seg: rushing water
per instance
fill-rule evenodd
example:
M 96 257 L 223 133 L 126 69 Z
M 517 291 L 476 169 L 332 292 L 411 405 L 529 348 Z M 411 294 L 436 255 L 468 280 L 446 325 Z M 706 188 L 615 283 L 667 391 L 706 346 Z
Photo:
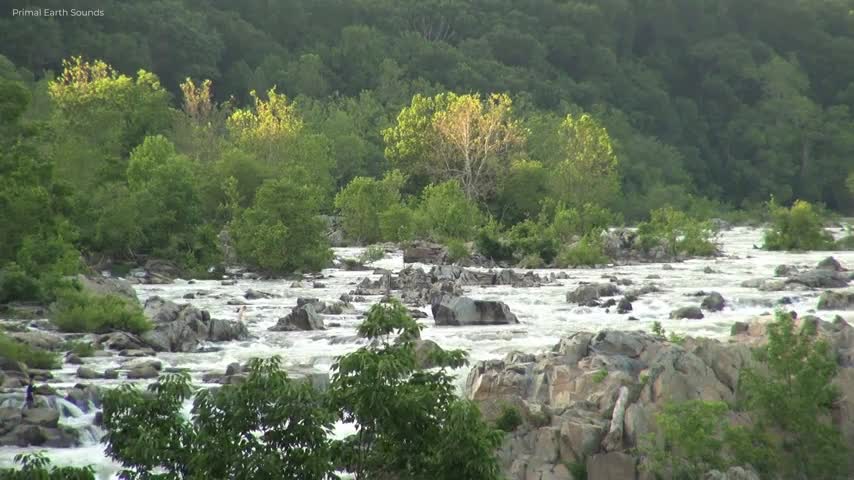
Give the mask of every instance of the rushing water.
M 604 329 L 649 329 L 654 321 L 660 321 L 666 330 L 695 336 L 726 337 L 733 321 L 746 319 L 773 310 L 775 302 L 786 295 L 794 302 L 785 308 L 805 312 L 815 308 L 819 291 L 798 290 L 777 292 L 764 292 L 739 286 L 746 279 L 772 277 L 775 266 L 783 264 L 811 267 L 828 255 L 833 255 L 844 265 L 854 268 L 854 252 L 826 252 L 794 253 L 766 252 L 753 248 L 762 241 L 759 229 L 735 228 L 720 235 L 724 256 L 715 259 L 693 260 L 672 264 L 670 270 L 659 264 L 564 270 L 570 278 L 536 288 L 513 288 L 509 286 L 467 287 L 465 293 L 473 298 L 503 300 L 519 318 L 519 325 L 463 327 L 435 327 L 431 317 L 419 320 L 425 327 L 421 337 L 433 340 L 443 347 L 465 349 L 473 361 L 502 357 L 512 350 L 535 352 L 553 346 L 561 336 L 569 332 Z M 312 288 L 312 281 L 303 282 L 306 288 L 290 288 L 291 281 L 240 281 L 234 286 L 225 286 L 217 281 L 178 281 L 168 285 L 138 285 L 137 292 L 141 301 L 155 295 L 181 303 L 189 302 L 210 312 L 213 318 L 237 319 L 239 307 L 226 304 L 230 300 L 243 300 L 243 295 L 249 288 L 277 295 L 273 298 L 249 301 L 243 318 L 252 336 L 251 340 L 210 345 L 217 349 L 204 353 L 169 353 L 157 355 L 165 367 L 186 369 L 199 384 L 204 372 L 223 372 L 231 362 L 243 362 L 253 357 L 281 356 L 288 368 L 328 370 L 335 357 L 353 351 L 362 344 L 355 336 L 355 327 L 371 303 L 356 303 L 357 314 L 326 317 L 327 330 L 307 332 L 271 332 L 266 330 L 295 306 L 298 297 L 314 297 L 331 302 L 350 292 L 364 276 L 379 277 L 369 272 L 353 272 L 330 269 L 323 272 L 322 288 Z M 565 293 L 583 282 L 602 281 L 609 276 L 631 280 L 634 287 L 655 282 L 663 291 L 643 296 L 633 303 L 634 310 L 628 315 L 619 315 L 612 309 L 580 307 L 565 303 Z M 95 442 L 99 432 L 91 426 L 92 416 L 63 405 L 62 423 L 82 429 L 87 446 L 73 449 L 48 449 L 47 454 L 56 465 L 94 465 L 99 477 L 108 478 L 119 468 L 104 457 L 102 446 Z M 720 292 L 728 302 L 722 312 L 709 313 L 701 320 L 669 320 L 669 312 L 675 308 L 699 304 L 700 298 L 689 295 L 700 290 Z M 57 388 L 69 388 L 78 382 L 75 375 L 77 366 L 65 365 L 52 384 Z M 116 367 L 126 358 L 108 357 L 87 359 L 87 365 L 99 371 Z M 397 271 L 403 267 L 402 255 L 398 252 L 370 265 Z M 9 465 L 16 453 L 40 449 L 0 448 L 0 465 Z M 362 249 L 344 248 L 335 250 L 338 257 L 357 257 Z M 838 313 L 854 324 L 852 312 L 821 312 L 827 319 Z M 86 380 L 97 385 L 114 385 L 125 380 Z M 461 369 L 457 373 L 462 385 L 467 370 Z M 544 277 L 558 270 L 535 270 Z M 195 292 L 196 299 L 184 300 L 183 295 Z M 704 273 L 709 266 L 713 273 Z

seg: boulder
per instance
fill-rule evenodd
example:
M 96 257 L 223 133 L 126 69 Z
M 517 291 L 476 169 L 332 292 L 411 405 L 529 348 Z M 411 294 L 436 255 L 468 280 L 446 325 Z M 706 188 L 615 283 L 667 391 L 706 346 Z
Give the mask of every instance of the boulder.
M 404 263 L 443 264 L 447 262 L 447 250 L 443 245 L 427 242 L 416 242 L 404 249 L 403 259 Z
M 632 304 L 626 297 L 622 297 L 617 305 L 617 314 L 625 314 L 633 310 Z
M 602 297 L 613 296 L 619 294 L 619 288 L 614 283 L 597 283 L 581 285 L 574 290 L 566 294 L 566 301 L 569 303 L 575 303 L 584 306 L 598 306 L 598 299 Z
M 700 308 L 693 306 L 688 307 L 682 307 L 672 311 L 670 314 L 670 319 L 700 319 L 705 318 Z
M 279 319 L 276 325 L 270 327 L 269 331 L 294 331 L 321 330 L 325 329 L 323 318 L 315 311 L 315 302 L 295 306 L 288 315 Z
M 417 367 L 421 369 L 429 369 L 437 366 L 433 358 L 435 354 L 440 354 L 444 351 L 436 342 L 429 340 L 424 340 L 420 339 L 414 341 L 414 346 L 416 362 Z
M 6 335 L 20 342 L 39 349 L 50 350 L 58 350 L 60 346 L 64 343 L 64 339 L 58 335 L 43 331 L 28 330 L 28 331 L 6 333 Z
M 103 374 L 100 374 L 93 369 L 85 366 L 80 366 L 77 371 L 77 377 L 83 379 L 95 379 L 103 377 Z
M 637 477 L 637 460 L 632 456 L 622 452 L 610 452 L 594 455 L 588 458 L 586 463 L 588 480 L 635 480 Z
M 152 348 L 157 351 L 182 352 L 191 352 L 196 350 L 200 343 L 208 341 L 227 341 L 244 339 L 248 337 L 248 332 L 243 322 L 236 322 L 212 319 L 207 311 L 201 310 L 188 304 L 179 305 L 156 296 L 148 299 L 145 303 L 144 313 L 152 320 L 154 325 L 153 329 L 143 334 L 141 338 Z
M 701 304 L 701 308 L 713 312 L 717 312 L 723 310 L 726 303 L 725 300 L 721 294 L 717 292 L 711 292 L 702 300 Z
M 832 291 L 826 291 L 821 294 L 818 302 L 817 309 L 822 310 L 854 310 L 854 291 L 830 292 Z
M 830 269 L 817 268 L 817 269 L 807 271 L 799 273 L 785 280 L 786 285 L 795 284 L 799 284 L 811 288 L 843 288 L 848 285 L 849 279 L 846 275 L 837 271 Z
M 147 348 L 147 346 L 145 342 L 137 336 L 126 332 L 113 332 L 96 337 L 95 345 L 99 348 L 109 349 L 112 350 L 139 350 Z
M 158 369 L 153 366 L 149 364 L 142 364 L 144 365 L 139 365 L 132 368 L 127 372 L 127 379 L 150 379 L 157 378 L 159 375 Z
M 270 293 L 259 291 L 253 289 L 249 289 L 244 293 L 244 297 L 248 300 L 267 299 L 275 297 L 275 295 Z
M 847 270 L 832 256 L 824 259 L 817 264 L 816 269 L 828 270 L 836 272 L 842 272 Z
M 35 425 L 40 427 L 57 428 L 60 415 L 57 410 L 50 408 L 28 408 L 23 410 L 22 414 L 24 423 Z
M 450 325 L 457 326 L 480 325 L 511 324 L 519 323 L 517 317 L 510 311 L 508 306 L 502 302 L 496 301 L 474 300 L 467 297 L 444 298 L 439 302 L 432 305 L 432 311 L 434 319 L 436 325 Z
M 135 304 L 139 304 L 139 300 L 133 287 L 130 282 L 122 279 L 96 276 L 87 276 L 80 273 L 77 277 L 78 282 L 84 290 L 91 294 L 98 295 L 115 295 L 123 298 Z
M 794 275 L 798 273 L 798 268 L 794 266 L 790 265 L 779 265 L 775 268 L 774 273 L 775 277 L 789 277 Z

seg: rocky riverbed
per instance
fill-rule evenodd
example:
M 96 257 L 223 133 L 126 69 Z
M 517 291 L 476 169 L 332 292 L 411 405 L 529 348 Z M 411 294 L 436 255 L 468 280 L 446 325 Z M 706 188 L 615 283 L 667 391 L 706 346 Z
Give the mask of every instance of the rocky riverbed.
M 165 326 L 136 346 L 130 338 L 124 352 L 82 359 L 82 363 L 68 363 L 44 376 L 43 412 L 26 419 L 9 412 L 4 424 L 45 430 L 55 439 L 41 447 L 0 447 L 0 465 L 9 465 L 17 452 L 45 450 L 56 464 L 95 465 L 99 476 L 109 478 L 118 468 L 104 457 L 97 420 L 98 398 L 85 384 L 108 388 L 130 380 L 144 385 L 165 371 L 187 370 L 199 385 L 223 381 L 222 374 L 253 357 L 280 355 L 293 374 L 321 378 L 337 356 L 362 346 L 354 331 L 364 311 L 388 294 L 402 296 L 425 327 L 421 337 L 445 347 L 468 350 L 472 363 L 504 359 L 511 352 L 523 352 L 531 357 L 514 357 L 516 361 L 533 365 L 542 360 L 535 357 L 572 338 L 587 339 L 587 346 L 604 331 L 624 332 L 620 345 L 642 345 L 644 350 L 661 349 L 656 340 L 633 332 L 650 330 L 656 320 L 669 332 L 726 340 L 735 321 L 746 322 L 781 306 L 804 314 L 817 309 L 823 291 L 830 289 L 838 293 L 824 298 L 818 316 L 830 321 L 837 316 L 854 324 L 854 295 L 847 295 L 851 273 L 843 267 L 854 268 L 854 252 L 776 253 L 754 249 L 761 241 L 761 230 L 737 227 L 721 234 L 722 257 L 667 264 L 648 264 L 590 269 L 510 271 L 405 265 L 402 253 L 391 253 L 365 270 L 326 269 L 320 276 L 298 280 L 175 281 L 171 283 L 134 286 L 138 299 L 160 312 L 169 301 L 168 314 L 185 319 L 193 332 L 174 332 Z M 505 366 L 480 364 L 470 378 L 468 367 L 457 371 L 461 390 L 482 398 L 486 382 L 475 380 L 489 371 L 499 377 Z M 621 390 L 616 387 L 606 402 L 596 406 L 597 417 L 589 420 L 604 432 Z M 550 457 L 533 462 L 541 475 L 521 478 L 547 479 L 561 459 Z M 24 389 L 8 388 L 2 395 L 2 406 L 19 409 Z M 336 248 L 338 258 L 356 258 L 361 249 Z M 527 436 L 514 449 L 530 456 Z M 76 441 L 62 443 L 68 430 L 77 430 Z M 506 467 L 517 472 L 528 467 L 510 463 Z M 563 400 L 534 398 L 542 405 Z M 546 431 L 553 426 L 540 426 L 525 433 Z M 530 403 L 526 392 L 513 394 Z M 832 255 L 840 265 L 822 261 Z M 620 384 L 607 381 L 602 388 Z

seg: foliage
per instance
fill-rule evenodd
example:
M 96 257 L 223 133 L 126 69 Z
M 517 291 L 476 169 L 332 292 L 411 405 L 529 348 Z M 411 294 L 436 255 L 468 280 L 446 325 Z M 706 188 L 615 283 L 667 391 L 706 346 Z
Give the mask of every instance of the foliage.
M 359 261 L 364 264 L 374 262 L 382 259 L 385 255 L 385 251 L 382 246 L 378 245 L 371 245 L 362 252 L 359 258 Z
M 513 224 L 523 220 L 535 218 L 541 209 L 541 204 L 548 194 L 547 188 L 549 180 L 550 171 L 540 161 L 528 160 L 522 158 L 513 161 L 507 173 L 501 181 L 497 198 L 497 204 L 498 217 L 508 224 Z
M 500 231 L 500 227 L 498 223 L 491 219 L 485 225 L 478 230 L 475 242 L 476 248 L 478 252 L 486 257 L 496 261 L 509 260 L 513 258 L 513 249 Z
M 477 206 L 465 196 L 461 186 L 457 181 L 452 180 L 443 183 L 430 185 L 424 189 L 418 211 L 420 230 L 424 232 L 431 238 L 440 242 L 452 239 L 465 241 L 472 240 L 482 222 L 482 216 Z
M 40 301 L 45 297 L 45 293 L 40 282 L 26 273 L 20 266 L 13 262 L 8 264 L 0 272 L 0 303 L 5 303 L 13 301 Z
M 514 431 L 523 424 L 523 420 L 518 408 L 510 405 L 503 406 L 500 414 L 495 423 L 496 428 L 509 433 Z
M 556 239 L 550 233 L 549 226 L 540 221 L 526 220 L 515 225 L 508 231 L 507 236 L 515 257 L 522 258 L 531 255 L 535 255 L 542 259 L 545 263 L 551 263 L 556 256 L 558 247 Z
M 460 479 L 498 479 L 498 466 L 494 451 L 501 439 L 501 434 L 483 423 L 475 406 L 464 400 L 456 398 L 453 378 L 444 370 L 445 366 L 458 367 L 466 362 L 462 351 L 437 352 L 433 361 L 441 367 L 438 371 L 424 372 L 416 367 L 414 345 L 420 328 L 400 303 L 374 305 L 358 329 L 359 335 L 368 338 L 372 343 L 338 359 L 334 365 L 330 393 L 333 403 L 339 411 L 341 421 L 355 424 L 358 431 L 338 443 L 344 463 L 357 479 L 372 478 L 388 475 L 412 478 Z
M 122 477 L 132 479 L 151 478 L 152 474 L 163 472 L 170 478 L 241 478 L 272 477 L 318 479 L 334 478 L 329 439 L 333 417 L 325 408 L 321 397 L 308 382 L 291 380 L 281 368 L 280 358 L 274 357 L 267 360 L 250 360 L 246 381 L 238 385 L 227 385 L 215 390 L 203 390 L 194 395 L 187 374 L 163 376 L 145 392 L 130 384 L 125 384 L 104 394 L 104 424 L 106 428 L 107 455 L 123 465 Z M 194 396 L 193 407 L 189 420 L 182 414 L 184 401 Z
M 253 206 L 240 214 L 230 229 L 233 234 L 238 257 L 254 266 L 275 273 L 286 273 L 298 270 L 319 270 L 328 264 L 332 256 L 326 239 L 324 222 L 317 216 L 319 212 L 319 193 L 317 189 L 287 178 L 268 180 L 259 189 Z
M 708 256 L 713 255 L 718 251 L 713 239 L 713 232 L 708 222 L 699 221 L 688 217 L 685 213 L 667 207 L 652 211 L 650 221 L 641 223 L 638 227 L 638 233 L 640 242 L 643 248 L 649 249 L 658 246 L 663 247 L 668 254 L 673 256 L 681 254 L 693 256 Z
M 594 230 L 582 237 L 579 241 L 572 245 L 563 247 L 558 255 L 557 262 L 558 266 L 563 267 L 592 266 L 600 265 L 608 263 L 609 259 L 603 252 L 602 232 Z
M 393 204 L 379 213 L 379 228 L 381 236 L 388 241 L 401 242 L 410 240 L 415 236 L 416 220 L 416 215 L 410 207 L 400 204 Z
M 512 101 L 507 94 L 493 94 L 484 100 L 477 94 L 458 95 L 453 93 L 442 93 L 431 98 L 419 95 L 413 97 L 411 105 L 403 109 L 397 117 L 396 125 L 387 129 L 383 133 L 386 144 L 386 155 L 395 166 L 414 176 L 425 176 L 434 182 L 456 180 L 469 200 L 481 200 L 491 197 L 497 189 L 498 182 L 508 165 L 508 159 L 524 140 L 524 132 L 511 115 Z
M 619 221 L 619 217 L 607 209 L 592 203 L 585 203 L 579 207 L 567 208 L 561 203 L 555 209 L 551 227 L 552 233 L 559 242 L 564 243 L 571 242 L 574 238 L 588 236 L 601 236 L 602 232 Z
M 140 307 L 132 304 L 123 298 L 112 294 L 102 295 L 90 294 L 72 287 L 68 287 L 58 291 L 56 302 L 52 309 L 52 322 L 61 330 L 67 332 L 85 332 L 104 333 L 112 331 L 121 331 L 139 334 L 151 329 L 151 323 L 144 315 Z
M 612 145 L 612 141 L 605 127 L 588 113 L 578 116 L 568 115 L 560 126 L 560 133 L 562 142 L 561 159 L 554 180 L 554 193 L 557 198 L 572 206 L 580 206 L 587 203 L 603 206 L 612 203 L 619 190 L 619 182 L 618 161 Z
M 724 436 L 726 429 L 725 415 L 728 409 L 726 403 L 691 400 L 667 405 L 656 415 L 656 423 L 660 432 L 658 440 L 651 435 L 641 449 L 647 456 L 649 469 L 657 475 L 665 475 L 669 478 L 687 480 L 701 477 L 710 470 L 723 468 L 727 465 L 724 456 Z
M 805 320 L 798 331 L 790 315 L 778 311 L 775 322 L 768 325 L 768 343 L 755 351 L 756 359 L 767 365 L 767 370 L 749 369 L 742 371 L 742 389 L 746 396 L 748 406 L 760 416 L 759 429 L 770 428 L 784 435 L 779 464 L 785 477 L 825 479 L 844 478 L 846 471 L 847 448 L 839 431 L 827 421 L 838 393 L 832 383 L 837 370 L 836 361 L 826 341 L 816 339 L 816 324 Z
M 446 242 L 446 244 L 448 259 L 451 263 L 454 263 L 467 258 L 470 256 L 470 252 L 465 242 L 457 239 L 451 239 Z
M 59 368 L 61 364 L 58 357 L 55 353 L 36 348 L 20 342 L 0 332 L 0 357 L 24 363 L 30 368 L 47 369 Z
M 651 330 L 654 335 L 660 337 L 664 336 L 665 332 L 665 330 L 662 325 L 659 321 L 654 321 Z
M 381 181 L 364 177 L 356 177 L 335 196 L 335 205 L 341 214 L 344 231 L 347 236 L 356 240 L 369 243 L 385 240 L 391 240 L 400 237 L 400 231 L 390 227 L 395 221 L 399 220 L 400 210 L 396 210 L 391 216 L 387 216 L 382 223 L 383 214 L 389 210 L 401 205 L 400 190 L 406 178 L 396 170 L 387 173 Z M 383 233 L 387 233 L 396 238 L 387 238 Z M 386 227 L 385 232 L 381 226 L 384 222 Z
M 66 350 L 75 355 L 82 358 L 94 356 L 96 351 L 92 343 L 80 341 L 70 341 L 65 347 Z
M 821 250 L 830 248 L 833 240 L 831 235 L 824 230 L 822 218 L 810 203 L 798 199 L 789 209 L 778 205 L 772 200 L 768 204 L 772 219 L 770 228 L 765 232 L 763 248 L 767 250 Z
M 597 384 L 602 382 L 606 379 L 608 375 L 608 371 L 604 369 L 601 369 L 594 373 L 592 377 L 592 381 Z
M 17 454 L 14 458 L 15 463 L 21 464 L 21 469 L 9 468 L 0 469 L 0 477 L 4 480 L 95 480 L 95 471 L 91 466 L 81 467 L 59 467 L 50 465 L 50 461 L 42 452 L 31 454 Z

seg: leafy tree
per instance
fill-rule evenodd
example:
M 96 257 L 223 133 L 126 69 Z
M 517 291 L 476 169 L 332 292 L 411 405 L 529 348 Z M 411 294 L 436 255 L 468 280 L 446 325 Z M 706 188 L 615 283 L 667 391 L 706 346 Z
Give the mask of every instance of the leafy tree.
M 754 351 L 757 359 L 767 365 L 767 371 L 756 369 L 743 369 L 741 384 L 749 407 L 760 415 L 759 429 L 770 428 L 781 433 L 779 466 L 785 478 L 838 479 L 845 478 L 847 471 L 847 448 L 838 429 L 828 422 L 833 404 L 838 394 L 832 382 L 837 370 L 837 364 L 826 341 L 817 339 L 816 323 L 804 319 L 798 328 L 790 315 L 778 311 L 775 322 L 768 325 L 768 343 Z
M 49 459 L 42 453 L 37 453 L 33 454 L 18 454 L 14 456 L 15 463 L 21 464 L 21 469 L 9 468 L 0 469 L 0 478 L 11 480 L 31 480 L 35 479 L 44 480 L 96 480 L 94 469 L 90 466 L 77 468 L 78 467 L 62 467 L 52 466 Z
M 104 420 L 108 455 L 123 465 L 122 477 L 133 479 L 141 479 L 164 474 L 169 478 L 291 478 L 318 479 L 334 478 L 329 438 L 333 417 L 325 407 L 321 396 L 308 382 L 291 380 L 281 368 L 280 358 L 274 357 L 267 360 L 250 360 L 246 382 L 194 393 L 186 374 L 164 376 L 144 391 L 129 383 L 104 394 Z M 193 397 L 193 408 L 189 419 L 183 415 L 184 402 Z
M 359 479 L 390 476 L 418 479 L 498 479 L 499 472 L 495 451 L 502 437 L 500 432 L 489 427 L 482 421 L 476 407 L 467 401 L 456 398 L 454 381 L 443 367 L 458 367 L 466 361 L 462 351 L 434 351 L 432 361 L 443 369 L 433 372 L 419 370 L 416 364 L 414 341 L 418 338 L 420 328 L 400 303 L 374 305 L 358 329 L 359 335 L 371 340 L 371 344 L 341 358 L 334 364 L 330 393 L 333 403 L 340 411 L 340 421 L 355 424 L 357 431 L 337 444 L 345 465 Z
M 481 200 L 491 197 L 496 191 L 499 179 L 509 166 L 509 158 L 521 145 L 524 140 L 524 131 L 511 115 L 512 102 L 509 96 L 494 94 L 484 100 L 478 95 L 458 95 L 451 93 L 444 93 L 431 98 L 416 95 L 409 107 L 404 108 L 398 116 L 396 125 L 384 131 L 386 154 L 393 164 L 407 173 L 425 175 L 434 181 L 457 180 L 468 198 L 475 200 Z
M 276 180 L 267 180 L 259 189 L 252 207 L 244 211 L 232 223 L 230 230 L 233 235 L 238 256 L 252 265 L 271 272 L 284 273 L 300 270 L 318 270 L 326 266 L 332 257 L 325 235 L 325 223 L 318 217 L 320 200 L 317 188 L 296 182 L 287 178 Z
M 421 230 L 427 233 L 433 240 L 442 241 L 449 239 L 466 240 L 472 240 L 481 222 L 481 214 L 475 204 L 467 198 L 460 184 L 455 181 L 449 181 L 440 184 L 430 185 L 424 189 L 418 211 Z
M 588 203 L 607 205 L 611 203 L 619 191 L 618 162 L 608 132 L 598 121 L 588 114 L 578 116 L 568 115 L 561 125 L 560 130 L 562 142 L 562 158 L 554 178 L 554 192 L 558 199 L 572 206 L 579 206 Z
M 668 255 L 684 254 L 694 256 L 705 256 L 714 255 L 717 249 L 713 239 L 713 233 L 709 223 L 692 219 L 683 212 L 668 207 L 652 211 L 650 221 L 641 223 L 638 227 L 638 234 L 642 246 L 647 249 L 657 246 L 663 247 Z
M 790 209 L 780 206 L 773 199 L 767 204 L 772 218 L 770 227 L 765 231 L 763 248 L 770 250 L 814 250 L 829 249 L 833 241 L 832 236 L 824 230 L 822 218 L 810 203 L 799 200 L 794 203 Z
M 383 179 L 379 180 L 363 177 L 354 178 L 349 184 L 336 195 L 335 205 L 341 214 L 344 231 L 350 237 L 360 241 L 371 243 L 386 239 L 380 226 L 380 219 L 385 211 L 400 205 L 400 190 L 405 181 L 405 177 L 397 171 L 392 171 L 387 173 Z M 393 238 L 399 237 L 395 232 L 388 232 L 388 225 L 385 233 L 394 233 Z M 387 223 L 393 219 L 388 218 Z
M 550 172 L 543 164 L 537 161 L 519 159 L 513 161 L 507 174 L 501 181 L 497 202 L 498 217 L 510 224 L 534 217 L 540 212 L 542 200 L 548 195 L 547 187 L 549 180 Z

